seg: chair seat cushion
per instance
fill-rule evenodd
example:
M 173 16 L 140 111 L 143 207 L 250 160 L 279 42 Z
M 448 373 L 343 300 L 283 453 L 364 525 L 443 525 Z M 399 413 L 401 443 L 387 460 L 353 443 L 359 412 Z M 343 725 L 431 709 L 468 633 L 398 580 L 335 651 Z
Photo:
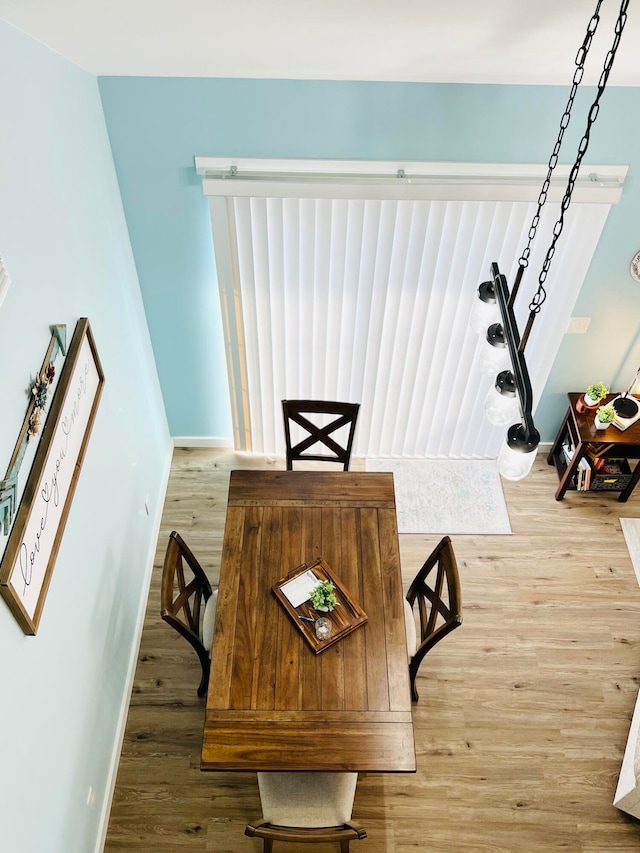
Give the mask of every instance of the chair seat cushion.
M 290 827 L 315 828 L 338 826 L 349 821 L 351 817 L 356 788 L 358 774 L 354 772 L 258 772 L 258 781 L 264 819 L 273 824 Z
M 417 650 L 418 643 L 417 640 L 417 632 L 415 619 L 413 611 L 407 599 L 403 599 L 404 605 L 405 628 L 407 648 L 409 658 L 413 657 Z
M 212 594 L 206 603 L 203 617 L 202 630 L 202 642 L 206 651 L 210 653 L 213 643 L 218 595 L 218 590 L 217 588 L 212 591 Z

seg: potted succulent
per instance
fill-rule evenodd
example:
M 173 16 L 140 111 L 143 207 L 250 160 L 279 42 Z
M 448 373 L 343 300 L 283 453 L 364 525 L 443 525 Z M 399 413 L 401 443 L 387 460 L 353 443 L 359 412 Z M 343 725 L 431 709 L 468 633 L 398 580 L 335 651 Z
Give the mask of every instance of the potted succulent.
M 601 401 L 609 392 L 608 386 L 600 382 L 596 382 L 589 385 L 583 395 L 579 399 L 576 405 L 577 412 L 582 413 L 588 409 L 593 409 L 597 408 Z
M 609 388 L 606 384 L 599 382 L 593 383 L 588 386 L 584 395 L 585 405 L 590 408 L 597 406 L 600 401 L 609 394 Z
M 595 425 L 597 429 L 606 429 L 616 416 L 616 409 L 610 404 L 598 407 L 595 418 Z
M 335 585 L 330 581 L 321 581 L 310 591 L 310 598 L 314 609 L 324 612 L 332 611 L 338 603 L 335 591 Z

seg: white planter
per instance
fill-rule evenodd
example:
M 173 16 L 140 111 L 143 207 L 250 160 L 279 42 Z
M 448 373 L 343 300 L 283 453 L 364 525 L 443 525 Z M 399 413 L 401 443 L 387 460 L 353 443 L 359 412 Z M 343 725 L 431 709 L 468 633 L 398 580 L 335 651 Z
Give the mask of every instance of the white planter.
M 595 425 L 597 429 L 603 430 L 610 426 L 612 422 L 602 422 L 598 419 L 597 415 L 594 420 Z
M 585 393 L 584 396 L 585 405 L 590 408 L 597 406 L 600 402 L 600 400 L 605 398 L 592 399 L 589 395 Z

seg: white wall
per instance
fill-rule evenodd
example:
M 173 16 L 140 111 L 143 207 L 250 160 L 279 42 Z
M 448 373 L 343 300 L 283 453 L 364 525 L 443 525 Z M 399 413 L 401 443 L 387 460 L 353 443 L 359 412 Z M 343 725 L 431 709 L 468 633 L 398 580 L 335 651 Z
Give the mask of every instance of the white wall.
M 29 383 L 42 363 L 53 323 L 66 323 L 69 341 L 79 316 L 89 317 L 105 375 L 104 390 L 36 637 L 25 636 L 4 601 L 0 599 L 0 849 L 9 853 L 86 853 L 96 848 L 111 770 L 135 647 L 139 615 L 144 603 L 171 452 L 169 436 L 96 80 L 0 20 L 0 248 L 13 282 L 0 311 L 0 480 L 5 473 L 26 409 Z M 97 799 L 93 812 L 86 804 L 89 785 L 96 789 Z M 151 502 L 150 516 L 143 509 L 147 493 Z M 7 541 L 0 535 L 0 554 Z

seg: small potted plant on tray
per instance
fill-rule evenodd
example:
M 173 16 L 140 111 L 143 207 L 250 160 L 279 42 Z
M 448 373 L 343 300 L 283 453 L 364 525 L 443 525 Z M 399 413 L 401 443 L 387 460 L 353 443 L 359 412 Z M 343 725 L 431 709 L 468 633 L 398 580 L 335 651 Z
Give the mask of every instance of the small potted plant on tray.
M 310 591 L 310 598 L 314 609 L 324 612 L 329 612 L 333 610 L 338 603 L 335 591 L 335 585 L 330 581 L 321 581 Z
M 582 412 L 586 409 L 592 409 L 597 408 L 601 400 L 606 397 L 609 392 L 608 386 L 600 382 L 595 383 L 591 383 L 587 388 L 585 393 L 578 402 L 577 407 L 578 411 Z
M 599 429 L 604 429 L 608 427 L 611 422 L 616 418 L 616 409 L 610 404 L 598 407 L 595 418 L 595 426 Z

